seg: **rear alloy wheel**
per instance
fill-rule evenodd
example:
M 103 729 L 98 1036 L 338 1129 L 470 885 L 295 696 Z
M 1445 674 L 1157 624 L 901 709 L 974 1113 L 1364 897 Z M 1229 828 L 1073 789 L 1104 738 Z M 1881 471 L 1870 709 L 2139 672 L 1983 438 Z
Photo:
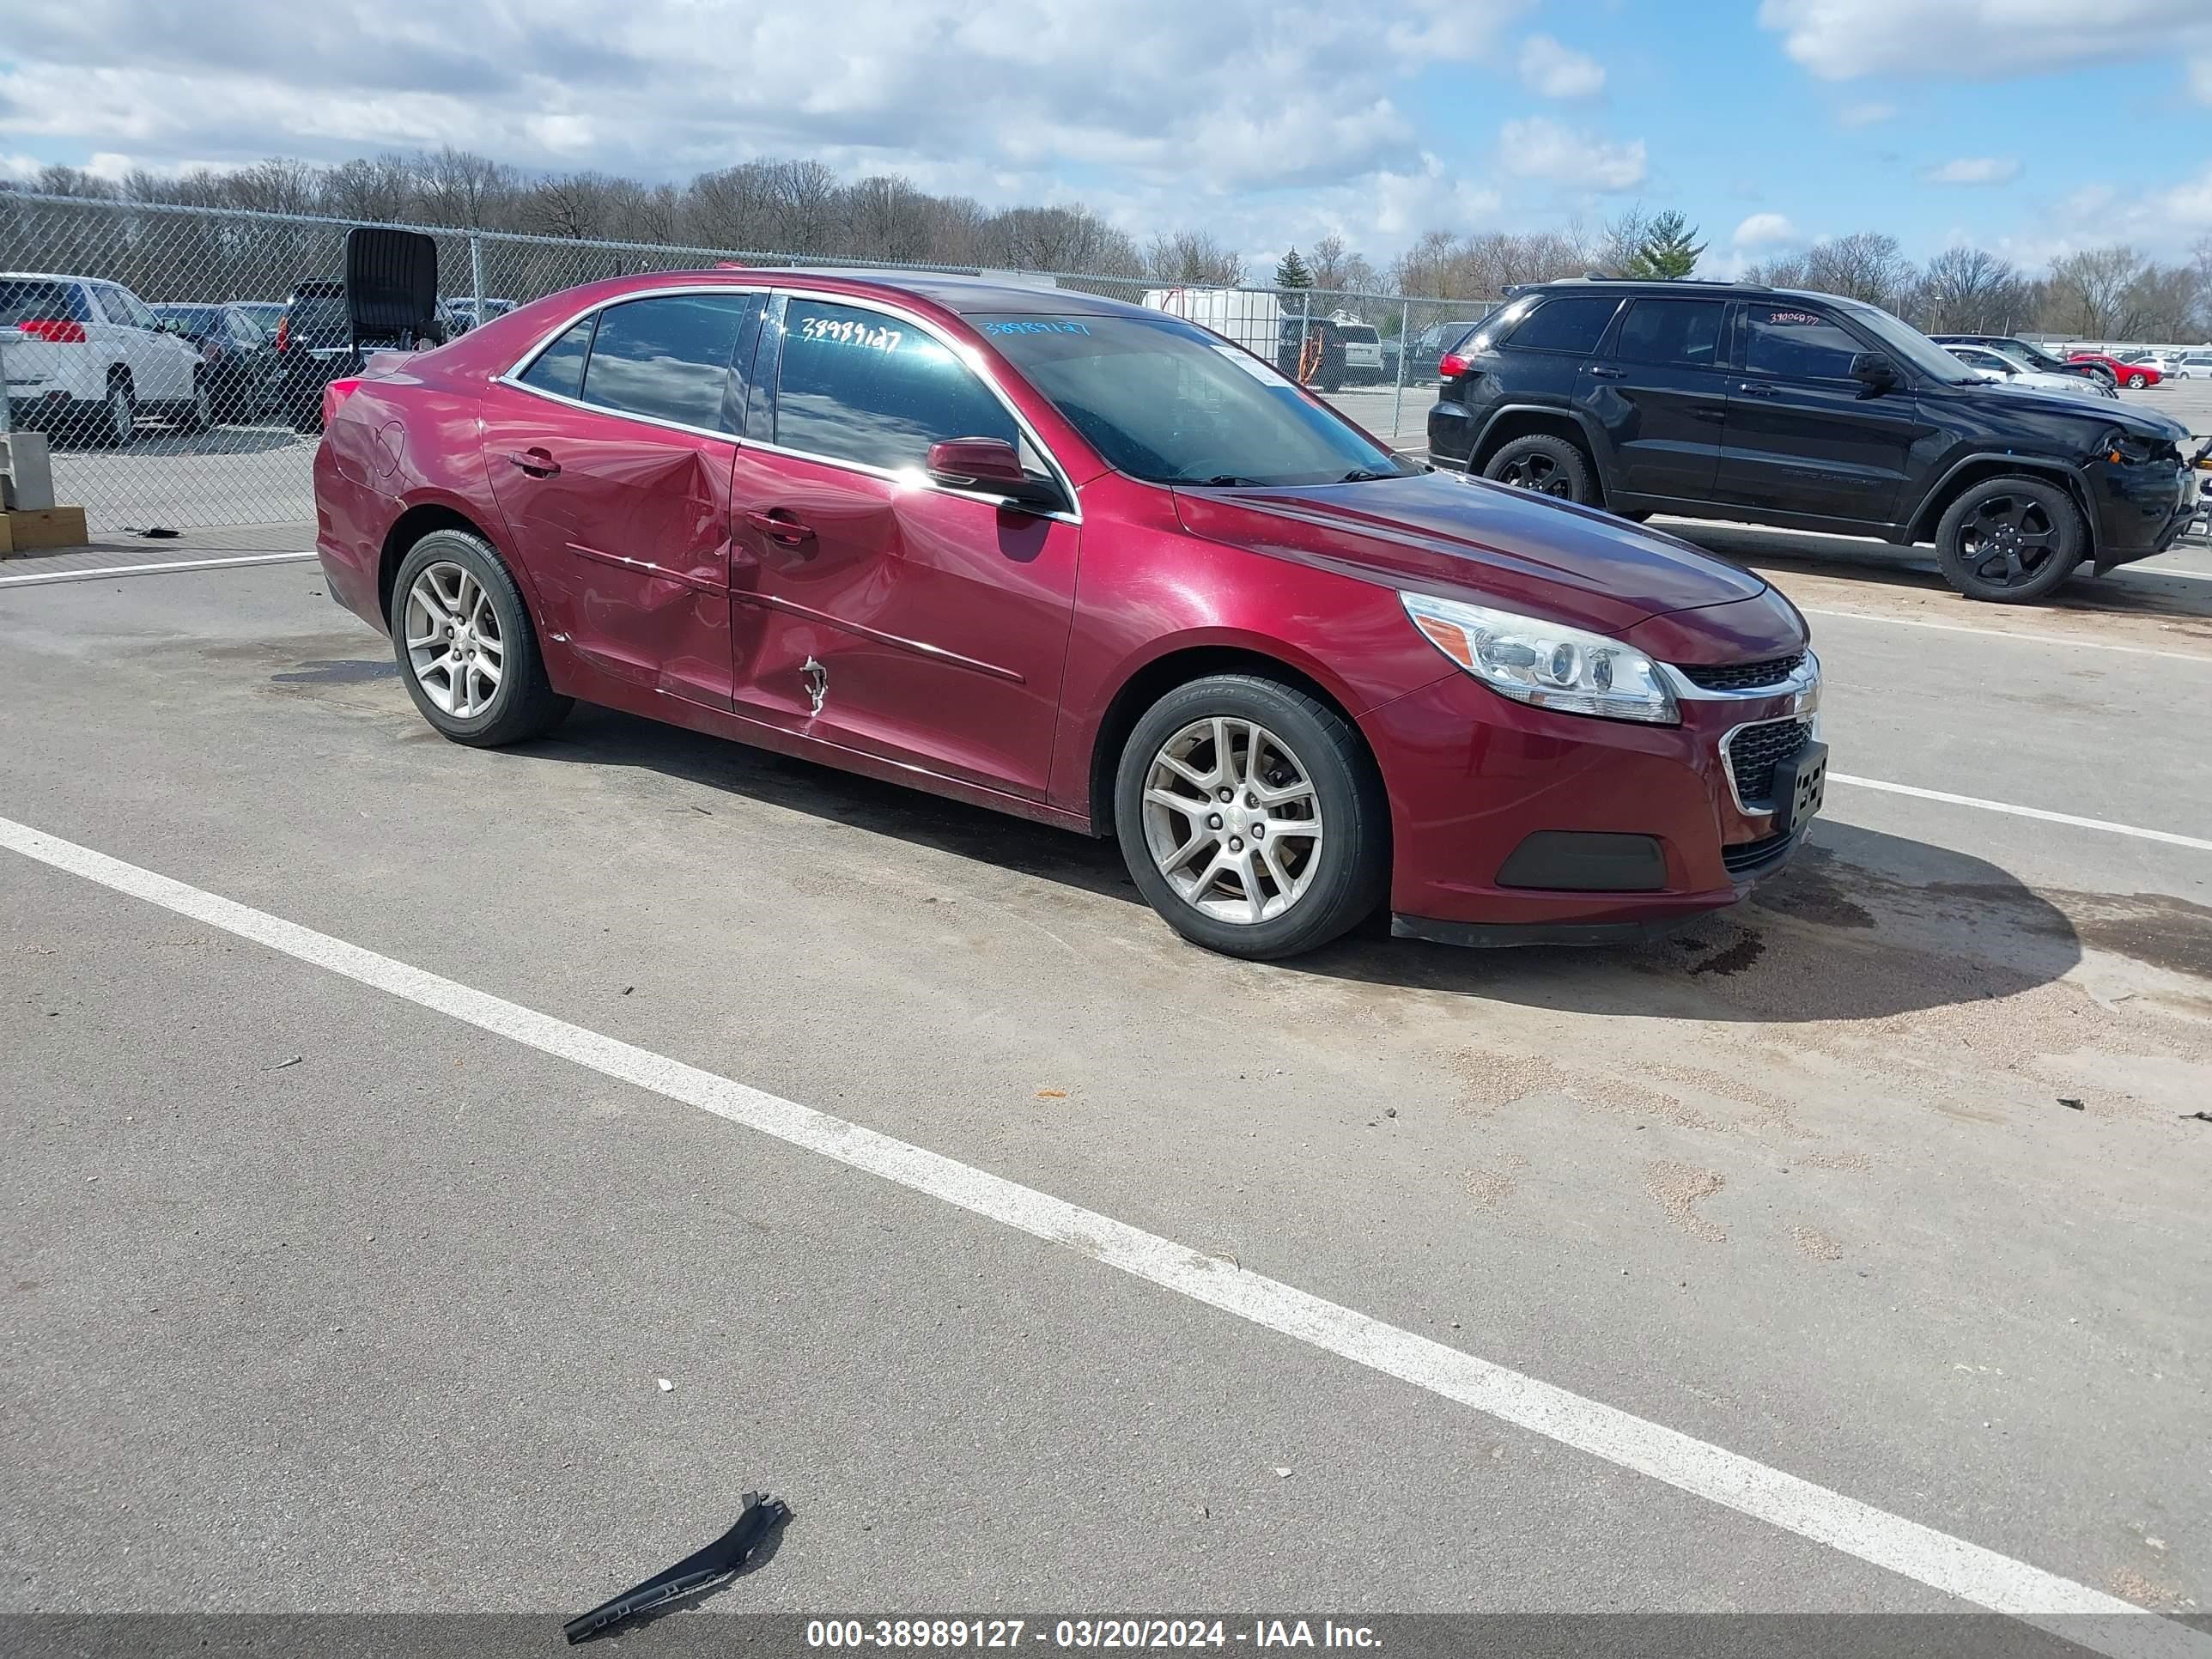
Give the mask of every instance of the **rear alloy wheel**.
M 1565 439 L 1540 433 L 1516 440 L 1500 447 L 1484 466 L 1484 477 L 1520 489 L 1583 504 L 1593 504 L 1595 498 L 1589 465 L 1578 447 Z
M 451 740 L 475 746 L 495 747 L 536 738 L 559 723 L 573 703 L 550 689 L 526 605 L 511 576 L 488 544 L 465 532 L 435 531 L 419 542 L 403 562 L 395 581 L 392 628 L 396 656 L 410 696 L 429 724 Z
M 2125 384 L 2130 389 L 2143 389 L 2148 386 L 2148 376 L 2137 374 L 2128 376 Z
M 2078 507 L 2062 487 L 2039 478 L 2014 476 L 1988 479 L 1969 488 L 1949 506 L 1938 526 L 1936 540 L 1939 565 L 1950 585 L 1969 598 L 1995 603 L 2027 603 L 2045 597 L 2070 575 L 2087 551 L 2087 529 Z
M 1388 878 L 1387 807 L 1371 761 L 1358 734 L 1334 711 L 1299 690 L 1255 676 L 1231 673 L 1194 682 L 1169 693 L 1139 720 L 1122 754 L 1115 784 L 1115 827 L 1133 879 L 1157 911 L 1188 939 L 1226 954 L 1261 960 L 1290 957 L 1333 940 L 1370 914 L 1382 898 Z

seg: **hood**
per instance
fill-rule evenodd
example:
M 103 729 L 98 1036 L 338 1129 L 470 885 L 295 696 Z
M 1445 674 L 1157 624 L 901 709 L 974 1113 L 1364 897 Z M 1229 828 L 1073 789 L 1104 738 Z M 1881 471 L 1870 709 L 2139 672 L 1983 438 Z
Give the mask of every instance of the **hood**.
M 2130 434 L 2178 444 L 2188 436 L 2188 427 L 2180 422 L 2094 392 L 2083 395 L 2022 386 L 1990 386 L 1986 390 L 2005 398 L 2008 409 L 2025 403 L 2050 412 L 2095 420 L 2104 427 L 2115 427 Z
M 1190 532 L 1261 553 L 1443 597 L 1521 610 L 1560 623 L 1618 635 L 1653 616 L 1741 602 L 1768 591 L 1762 580 L 1687 543 L 1590 508 L 1454 474 L 1431 471 L 1404 477 L 1335 485 L 1176 491 L 1181 520 Z

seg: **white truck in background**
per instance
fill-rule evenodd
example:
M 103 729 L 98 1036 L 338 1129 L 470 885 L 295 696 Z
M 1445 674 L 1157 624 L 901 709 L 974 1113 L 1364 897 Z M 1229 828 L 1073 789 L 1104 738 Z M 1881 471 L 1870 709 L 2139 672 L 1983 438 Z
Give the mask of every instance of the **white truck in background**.
M 1143 296 L 1142 305 L 1188 320 L 1226 338 L 1272 364 L 1277 361 L 1285 313 L 1276 295 L 1232 289 L 1176 287 L 1148 289 Z M 1295 326 L 1295 313 L 1289 319 Z

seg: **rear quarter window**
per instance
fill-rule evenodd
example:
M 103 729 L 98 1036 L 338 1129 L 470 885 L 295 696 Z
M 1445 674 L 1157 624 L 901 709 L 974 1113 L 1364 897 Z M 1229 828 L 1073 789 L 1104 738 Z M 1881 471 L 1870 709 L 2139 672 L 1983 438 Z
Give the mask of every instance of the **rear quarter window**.
M 1595 350 L 1620 304 L 1619 297 L 1595 295 L 1559 295 L 1545 300 L 1514 328 L 1504 343 L 1515 349 L 1588 354 Z

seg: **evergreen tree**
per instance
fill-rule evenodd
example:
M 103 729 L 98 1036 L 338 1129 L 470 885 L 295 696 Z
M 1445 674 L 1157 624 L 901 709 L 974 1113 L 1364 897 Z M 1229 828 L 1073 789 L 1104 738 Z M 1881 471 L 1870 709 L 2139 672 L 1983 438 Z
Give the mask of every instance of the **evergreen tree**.
M 1691 276 L 1706 245 L 1696 242 L 1697 228 L 1688 225 L 1682 213 L 1671 210 L 1656 216 L 1649 223 L 1641 243 L 1627 263 L 1625 274 L 1633 277 L 1677 280 Z
M 1275 272 L 1275 287 L 1285 289 L 1304 289 L 1313 287 L 1313 276 L 1296 248 L 1292 246 L 1279 261 Z

